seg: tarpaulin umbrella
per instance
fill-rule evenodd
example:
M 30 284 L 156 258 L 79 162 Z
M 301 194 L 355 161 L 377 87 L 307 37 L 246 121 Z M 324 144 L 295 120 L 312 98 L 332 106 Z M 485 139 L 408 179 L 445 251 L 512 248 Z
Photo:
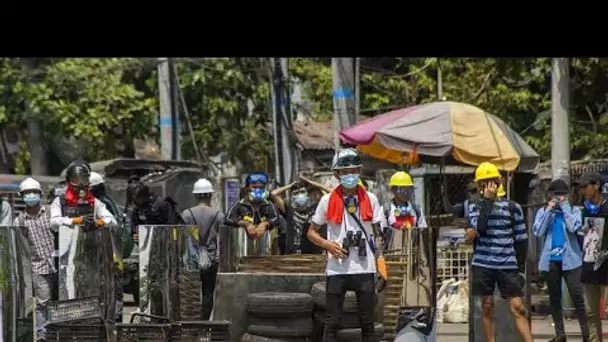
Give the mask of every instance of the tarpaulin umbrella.
M 539 156 L 522 138 L 499 118 L 472 105 L 454 102 L 435 102 L 388 112 L 341 131 L 340 136 L 343 142 L 354 145 L 360 150 L 375 158 L 386 160 L 395 163 L 403 163 L 404 152 L 416 154 L 422 157 L 445 157 L 450 156 L 455 160 L 464 164 L 477 165 L 485 161 L 490 161 L 505 171 L 522 170 L 533 170 L 540 160 Z

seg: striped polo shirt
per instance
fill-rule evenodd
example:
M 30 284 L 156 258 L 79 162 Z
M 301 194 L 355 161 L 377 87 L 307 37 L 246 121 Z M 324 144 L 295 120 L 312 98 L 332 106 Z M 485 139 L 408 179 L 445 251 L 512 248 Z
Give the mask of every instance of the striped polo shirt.
M 477 239 L 473 256 L 472 265 L 486 268 L 497 269 L 518 269 L 514 243 L 516 241 L 524 241 L 528 239 L 526 227 L 522 209 L 520 205 L 514 202 L 512 206 L 512 214 L 509 209 L 509 201 L 505 199 L 500 199 L 494 202 L 492 210 L 488 217 L 486 233 Z M 477 230 L 479 214 L 479 209 L 476 203 L 469 203 L 468 209 L 469 221 L 472 227 Z M 510 216 L 514 215 L 514 221 Z

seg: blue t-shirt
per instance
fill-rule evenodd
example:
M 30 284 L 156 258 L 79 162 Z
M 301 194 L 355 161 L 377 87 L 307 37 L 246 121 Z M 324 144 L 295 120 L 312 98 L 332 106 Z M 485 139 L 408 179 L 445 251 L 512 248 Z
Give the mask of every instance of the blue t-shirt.
M 554 219 L 552 225 L 551 257 L 550 258 L 551 261 L 562 261 L 565 242 L 565 238 L 564 225 L 565 225 L 563 212 L 560 210 L 556 210 Z

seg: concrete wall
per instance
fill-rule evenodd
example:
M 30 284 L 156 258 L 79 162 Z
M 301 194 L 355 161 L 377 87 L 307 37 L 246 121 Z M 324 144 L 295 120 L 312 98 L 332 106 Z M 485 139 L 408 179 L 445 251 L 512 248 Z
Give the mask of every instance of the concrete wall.
M 325 274 L 261 274 L 239 273 L 219 273 L 218 276 L 215 294 L 215 301 L 213 317 L 214 320 L 227 320 L 232 322 L 230 329 L 230 333 L 233 341 L 240 341 L 241 336 L 246 332 L 247 326 L 247 316 L 245 310 L 245 302 L 248 295 L 252 293 L 265 292 L 277 292 L 310 293 L 313 284 L 325 280 Z

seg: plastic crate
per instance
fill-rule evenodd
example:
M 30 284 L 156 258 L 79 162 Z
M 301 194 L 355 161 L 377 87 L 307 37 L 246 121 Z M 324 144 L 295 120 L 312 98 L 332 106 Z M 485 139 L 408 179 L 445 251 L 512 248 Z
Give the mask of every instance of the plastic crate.
M 48 322 L 56 323 L 80 320 L 101 318 L 103 317 L 100 299 L 97 295 L 91 297 L 87 297 L 69 300 L 50 302 L 47 305 Z
M 116 324 L 116 332 L 117 342 L 168 342 L 170 337 L 171 329 L 171 324 Z
M 74 325 L 70 323 L 50 323 L 46 329 L 46 342 L 78 342 L 82 341 L 91 342 L 108 342 L 106 326 L 104 325 Z
M 197 342 L 201 341 L 210 342 L 219 342 L 230 341 L 230 334 L 229 332 L 230 322 L 226 321 L 182 321 L 180 322 L 176 322 L 172 324 L 173 328 L 171 332 L 171 342 Z
M 144 313 L 134 312 L 136 313 L 132 313 L 130 323 L 133 324 L 168 324 L 170 323 L 170 319 L 166 317 L 161 316 L 157 316 L 145 314 Z

